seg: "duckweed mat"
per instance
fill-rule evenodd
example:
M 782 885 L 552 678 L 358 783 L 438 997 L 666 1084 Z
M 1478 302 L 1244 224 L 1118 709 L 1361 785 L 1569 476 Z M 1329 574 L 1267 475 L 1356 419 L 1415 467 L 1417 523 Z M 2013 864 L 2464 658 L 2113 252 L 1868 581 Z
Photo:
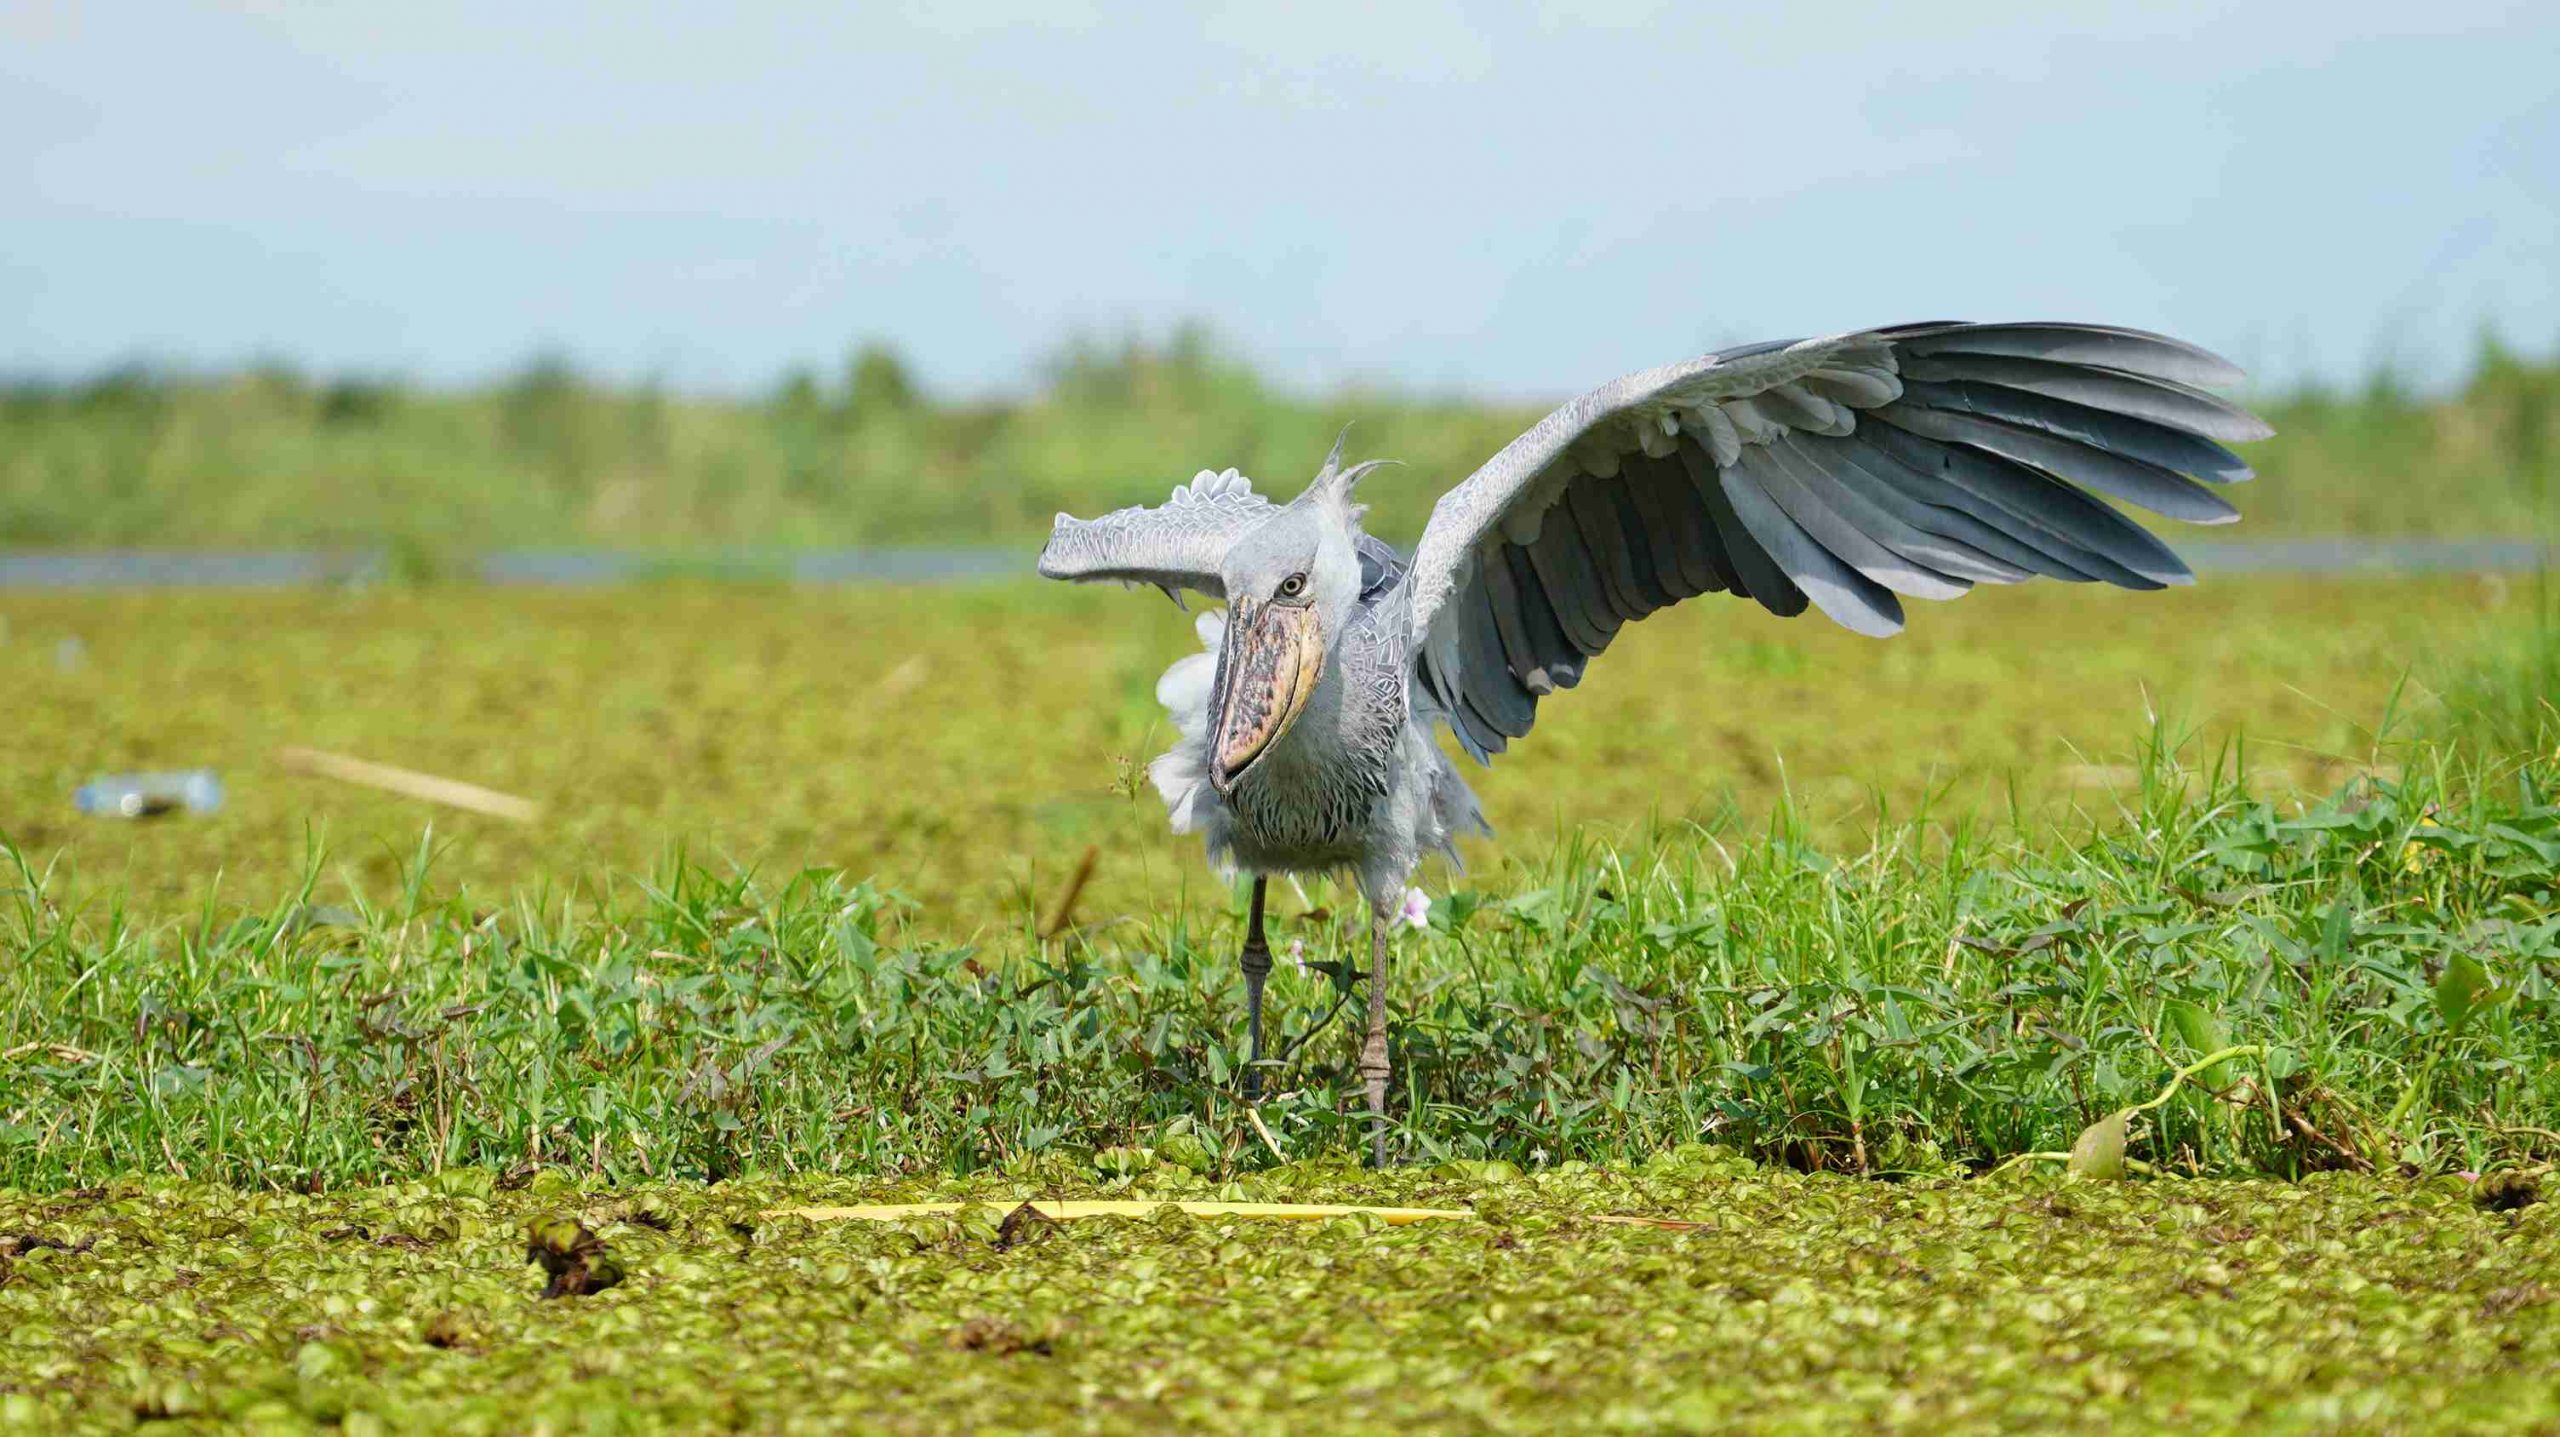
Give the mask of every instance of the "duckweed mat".
M 1336 1165 L 1296 1164 L 1223 1185 L 1177 1171 L 1101 1183 L 1059 1165 L 967 1182 L 765 1181 L 604 1189 L 545 1173 L 522 1191 L 494 1191 L 485 1171 L 312 1196 L 127 1179 L 100 1190 L 0 1198 L 0 1424 L 9 1430 L 422 1432 L 1378 1430 L 2487 1431 L 2560 1431 L 2560 1229 L 2532 1177 L 2094 1183 L 2043 1176 L 1899 1183 L 1756 1169 L 1718 1150 L 1691 1147 L 1624 1171 L 1565 1166 L 1526 1177 L 1494 1163 L 1372 1175 Z M 1472 1223 L 1275 1223 L 1181 1215 L 1041 1224 L 987 1205 L 890 1224 L 770 1217 L 776 1206 L 989 1198 L 1030 1188 L 1046 1195 L 1471 1206 Z M 1672 1228 L 1592 1224 L 1591 1214 L 1683 1218 Z M 528 1223 L 552 1271 L 527 1261 Z

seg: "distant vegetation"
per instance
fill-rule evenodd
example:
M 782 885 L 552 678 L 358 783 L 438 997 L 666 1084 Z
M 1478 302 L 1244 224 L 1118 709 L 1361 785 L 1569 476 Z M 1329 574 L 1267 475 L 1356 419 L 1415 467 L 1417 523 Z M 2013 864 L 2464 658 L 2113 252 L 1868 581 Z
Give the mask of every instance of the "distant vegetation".
M 1358 421 L 1354 447 L 1409 464 L 1370 486 L 1384 532 L 1410 536 L 1436 494 L 1536 418 L 1542 407 L 1357 389 L 1310 397 L 1277 389 L 1192 330 L 1159 343 L 1073 344 L 1049 361 L 1037 390 L 1024 399 L 948 401 L 924 392 L 891 350 L 865 347 L 836 374 L 794 373 L 759 402 L 597 384 L 561 358 L 537 360 L 495 387 L 452 392 L 366 378 L 314 379 L 283 365 L 201 376 L 132 368 L 73 382 L 22 381 L 0 389 L 0 546 L 381 546 L 420 562 L 494 547 L 573 546 L 661 550 L 1036 542 L 1052 513 L 1150 500 L 1203 466 L 1237 465 L 1283 494 L 1295 490 L 1343 424 Z M 2251 453 L 2264 478 L 2243 500 L 2250 534 L 2476 535 L 2543 532 L 2560 457 L 2560 365 L 2484 345 L 2471 377 L 2450 397 L 2420 397 L 2386 377 L 2354 390 L 2256 396 L 2280 435 Z
M 2535 576 L 2529 602 L 2489 629 L 2485 644 L 2444 682 L 2445 707 L 2439 726 L 2450 737 L 2478 752 L 2495 753 L 2545 750 L 2560 742 L 2560 586 L 2547 568 Z

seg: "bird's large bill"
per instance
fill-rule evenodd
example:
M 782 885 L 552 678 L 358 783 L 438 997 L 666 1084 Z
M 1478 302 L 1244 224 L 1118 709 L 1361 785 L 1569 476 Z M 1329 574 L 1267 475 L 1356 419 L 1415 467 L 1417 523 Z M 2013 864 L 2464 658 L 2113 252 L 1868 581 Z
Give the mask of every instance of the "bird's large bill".
M 1211 778 L 1222 794 L 1295 722 L 1316 685 L 1324 655 L 1320 625 L 1313 606 L 1239 603 L 1231 605 L 1227 638 L 1222 647 L 1224 688 L 1220 693 Z

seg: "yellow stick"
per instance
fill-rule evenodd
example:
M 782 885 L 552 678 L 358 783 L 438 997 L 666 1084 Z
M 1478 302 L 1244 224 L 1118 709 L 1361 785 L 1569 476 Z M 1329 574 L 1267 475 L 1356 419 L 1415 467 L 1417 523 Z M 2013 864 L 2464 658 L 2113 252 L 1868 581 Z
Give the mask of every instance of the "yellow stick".
M 1288 1159 L 1274 1137 L 1259 1115 L 1257 1108 L 1252 1105 L 1247 1105 L 1245 1111 L 1250 1123 L 1275 1158 L 1284 1163 Z
M 1308 1204 L 1279 1204 L 1185 1201 L 1033 1201 L 1028 1204 L 1044 1216 L 1059 1220 L 1093 1217 L 1148 1217 L 1169 1206 L 1200 1217 L 1228 1216 L 1288 1220 L 1322 1220 L 1368 1213 L 1392 1225 L 1442 1219 L 1472 1219 L 1472 1210 Z M 973 1204 L 954 1202 L 908 1204 L 798 1207 L 774 1210 L 768 1216 L 793 1216 L 819 1220 L 895 1221 L 915 1216 L 951 1214 Z M 1011 1211 L 1019 1203 L 997 1200 L 976 1204 L 997 1212 Z
M 538 815 L 538 807 L 529 800 L 464 782 L 297 746 L 278 749 L 276 759 L 285 768 L 515 821 L 530 822 Z

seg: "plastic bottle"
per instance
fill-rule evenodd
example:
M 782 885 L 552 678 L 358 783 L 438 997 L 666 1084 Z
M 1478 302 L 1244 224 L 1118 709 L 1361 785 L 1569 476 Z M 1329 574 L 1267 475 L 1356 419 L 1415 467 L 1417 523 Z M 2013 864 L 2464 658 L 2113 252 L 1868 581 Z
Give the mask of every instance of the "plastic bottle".
M 209 769 L 119 774 L 96 778 L 76 790 L 75 803 L 82 812 L 105 817 L 131 819 L 153 817 L 180 810 L 204 814 L 219 809 L 224 797 L 219 777 Z

